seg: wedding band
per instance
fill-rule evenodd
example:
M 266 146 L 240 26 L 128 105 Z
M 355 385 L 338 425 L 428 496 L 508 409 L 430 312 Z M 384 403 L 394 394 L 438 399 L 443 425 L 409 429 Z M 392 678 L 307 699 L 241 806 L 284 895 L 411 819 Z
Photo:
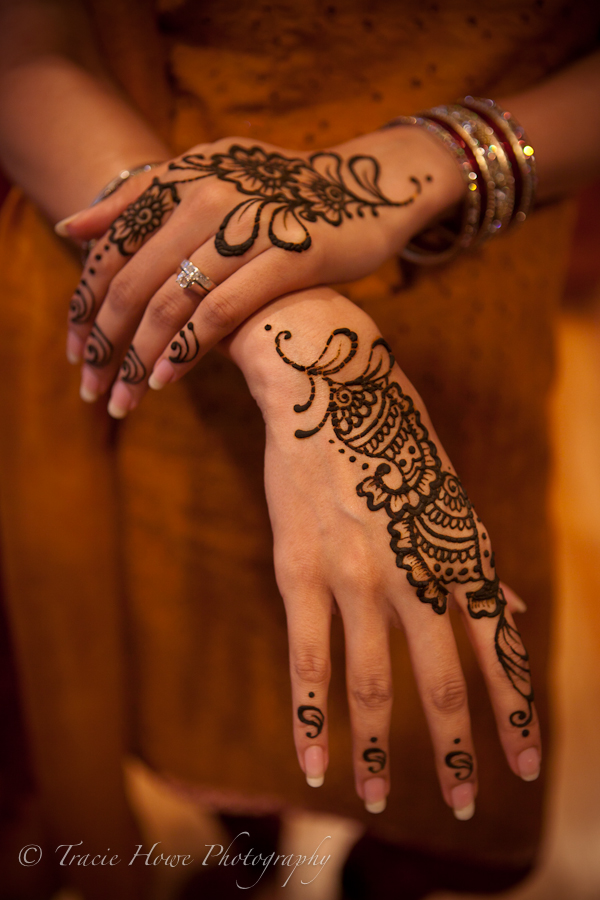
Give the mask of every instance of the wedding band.
M 201 288 L 203 292 L 202 296 L 211 291 L 216 287 L 215 283 L 206 275 L 199 270 L 190 260 L 184 259 L 180 264 L 181 270 L 176 279 L 178 285 L 184 289 L 191 289 L 198 293 L 198 288 Z

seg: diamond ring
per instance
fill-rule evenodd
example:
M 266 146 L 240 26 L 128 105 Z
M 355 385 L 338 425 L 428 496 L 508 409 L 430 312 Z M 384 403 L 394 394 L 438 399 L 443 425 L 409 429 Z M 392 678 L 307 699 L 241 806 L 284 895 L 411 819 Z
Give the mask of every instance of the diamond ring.
M 180 272 L 177 276 L 176 280 L 178 285 L 183 289 L 191 289 L 198 293 L 200 287 L 203 291 L 202 296 L 211 291 L 217 286 L 209 277 L 203 273 L 188 259 L 184 259 L 180 264 Z

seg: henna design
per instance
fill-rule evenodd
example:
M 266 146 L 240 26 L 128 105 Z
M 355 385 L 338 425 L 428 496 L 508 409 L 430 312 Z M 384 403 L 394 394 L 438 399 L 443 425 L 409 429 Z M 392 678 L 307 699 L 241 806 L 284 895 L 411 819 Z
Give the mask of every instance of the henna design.
M 445 756 L 445 763 L 449 768 L 457 770 L 454 776 L 460 781 L 466 780 L 473 774 L 473 759 L 471 754 L 465 751 L 452 751 Z
M 373 764 L 368 766 L 369 771 L 374 774 L 381 772 L 385 767 L 387 759 L 387 754 L 382 748 L 368 748 L 363 753 L 363 761 Z
M 193 338 L 195 344 L 191 344 L 185 329 L 180 330 L 179 335 L 179 340 L 176 340 L 171 343 L 171 350 L 174 351 L 174 355 L 167 358 L 172 362 L 178 364 L 187 363 L 195 359 L 199 352 L 200 346 L 194 331 L 194 327 L 192 322 L 188 322 L 186 327 Z
M 121 380 L 126 383 L 134 385 L 141 383 L 146 378 L 147 372 L 146 368 L 134 349 L 134 345 L 131 344 L 121 366 Z
M 149 235 L 161 227 L 165 219 L 180 201 L 176 183 L 160 182 L 156 176 L 150 186 L 134 201 L 123 212 L 110 226 L 109 240 L 118 247 L 119 252 L 124 256 L 130 256 L 137 252 Z
M 241 201 L 226 215 L 215 237 L 215 247 L 222 256 L 242 256 L 254 243 L 260 231 L 264 210 L 269 206 L 268 237 L 273 245 L 289 251 L 301 252 L 311 247 L 312 239 L 305 223 L 316 223 L 319 219 L 337 227 L 342 224 L 344 218 L 363 217 L 367 209 L 376 217 L 379 207 L 403 207 L 412 204 L 422 190 L 421 182 L 415 177 L 409 178 L 413 191 L 402 201 L 392 201 L 383 194 L 379 186 L 380 168 L 376 159 L 370 156 L 354 155 L 344 163 L 339 155 L 333 152 L 316 152 L 307 159 L 285 157 L 279 153 L 269 153 L 258 145 L 248 148 L 233 144 L 226 153 L 215 153 L 208 159 L 202 154 L 189 154 L 169 165 L 169 171 L 199 172 L 186 182 L 212 177 L 233 184 L 239 192 L 249 198 Z M 238 224 L 248 222 L 248 235 L 245 240 L 233 244 L 226 238 L 229 224 Z M 301 229 L 302 236 L 298 241 L 289 240 L 285 230 L 290 219 Z
M 86 345 L 84 359 L 87 364 L 97 368 L 101 368 L 107 366 L 111 361 L 114 349 L 112 343 L 103 332 L 97 323 L 94 323 Z
M 333 378 L 357 355 L 358 336 L 347 328 L 333 331 L 318 359 L 308 365 L 300 365 L 284 354 L 281 344 L 291 338 L 290 331 L 282 331 L 274 338 L 277 352 L 286 364 L 308 375 L 311 393 L 306 403 L 293 406 L 296 413 L 309 411 L 318 393 L 326 406 L 324 416 L 313 428 L 296 430 L 295 437 L 303 439 L 316 435 L 330 419 L 335 438 L 355 454 L 372 459 L 376 465 L 375 473 L 367 476 L 356 486 L 357 494 L 365 499 L 370 511 L 385 510 L 389 520 L 387 527 L 397 566 L 404 570 L 419 599 L 440 615 L 446 611 L 449 584 L 473 585 L 473 590 L 467 591 L 468 611 L 472 618 L 496 618 L 495 647 L 498 660 L 515 690 L 526 704 L 526 709 L 518 709 L 509 716 L 512 725 L 522 728 L 531 722 L 533 697 L 527 653 L 518 632 L 506 617 L 506 602 L 496 573 L 488 536 L 479 526 L 472 507 L 455 473 L 444 471 L 436 448 L 412 400 L 390 376 L 395 360 L 389 347 L 381 337 L 372 343 L 366 368 L 358 377 L 344 382 Z
M 306 731 L 306 736 L 310 738 L 315 738 L 321 733 L 324 723 L 324 714 L 318 707 L 312 706 L 304 705 L 299 707 L 298 706 L 297 714 L 299 719 L 303 724 L 308 725 L 314 728 L 314 733 Z
M 69 308 L 70 312 L 69 321 L 73 324 L 83 324 L 89 321 L 95 306 L 95 296 L 86 279 L 82 278 L 71 299 Z

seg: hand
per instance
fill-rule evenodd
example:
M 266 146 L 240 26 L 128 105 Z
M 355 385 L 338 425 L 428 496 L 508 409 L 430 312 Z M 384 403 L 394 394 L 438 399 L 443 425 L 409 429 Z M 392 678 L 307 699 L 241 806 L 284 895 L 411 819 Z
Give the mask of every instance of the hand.
M 537 778 L 540 762 L 540 737 L 527 656 L 507 602 L 518 599 L 498 582 L 489 535 L 473 509 L 420 400 L 369 317 L 328 288 L 301 292 L 278 300 L 246 322 L 231 342 L 231 354 L 242 370 L 266 420 L 266 491 L 273 530 L 276 575 L 287 612 L 294 711 L 294 735 L 300 766 L 315 787 L 322 782 L 328 761 L 327 695 L 330 672 L 329 634 L 331 613 L 339 611 L 344 623 L 356 790 L 371 812 L 382 811 L 390 785 L 389 732 L 393 691 L 388 640 L 390 625 L 404 630 L 433 743 L 437 772 L 445 800 L 462 820 L 473 815 L 477 783 L 476 755 L 471 735 L 466 689 L 447 608 L 458 607 L 488 686 L 501 741 L 511 770 L 526 780 Z
M 262 305 L 285 292 L 319 283 L 354 280 L 371 272 L 435 216 L 460 199 L 464 183 L 453 160 L 437 142 L 421 130 L 405 127 L 375 132 L 324 152 L 305 154 L 232 138 L 193 148 L 189 153 L 154 171 L 150 186 L 132 202 L 128 185 L 96 207 L 80 214 L 65 225 L 71 237 L 81 239 L 102 227 L 108 229 L 93 249 L 70 307 L 69 357 L 76 362 L 83 353 L 82 396 L 90 401 L 109 388 L 125 360 L 108 409 L 119 417 L 137 405 L 146 389 L 148 373 L 154 372 L 150 385 L 157 388 L 184 375 L 210 349 Z M 208 295 L 181 288 L 176 281 L 179 264 L 186 257 L 217 285 Z

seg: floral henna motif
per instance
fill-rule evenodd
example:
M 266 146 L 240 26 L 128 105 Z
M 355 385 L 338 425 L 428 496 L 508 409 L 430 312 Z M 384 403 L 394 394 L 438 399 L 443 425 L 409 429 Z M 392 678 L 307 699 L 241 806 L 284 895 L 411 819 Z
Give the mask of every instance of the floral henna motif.
M 124 256 L 130 256 L 137 252 L 148 237 L 162 225 L 165 219 L 173 210 L 180 200 L 177 188 L 175 183 L 161 183 L 158 178 L 154 178 L 152 184 L 133 202 L 126 209 L 110 226 L 109 240 L 118 247 L 120 253 Z
M 496 618 L 495 647 L 498 659 L 512 685 L 526 704 L 526 709 L 517 709 L 509 717 L 515 727 L 524 727 L 532 721 L 533 694 L 527 653 L 518 632 L 507 620 L 505 612 L 506 602 L 496 573 L 489 540 L 458 479 L 452 471 L 444 471 L 437 450 L 412 400 L 390 376 L 395 360 L 388 345 L 381 337 L 373 342 L 366 368 L 358 377 L 343 382 L 334 378 L 357 353 L 358 335 L 347 329 L 337 329 L 330 336 L 319 358 L 309 365 L 300 365 L 288 357 L 282 349 L 282 342 L 291 339 L 291 332 L 283 331 L 276 336 L 275 346 L 283 361 L 308 375 L 310 386 L 309 401 L 293 406 L 297 414 L 310 410 L 318 392 L 326 407 L 323 417 L 314 428 L 294 432 L 297 438 L 304 439 L 316 434 L 330 421 L 336 439 L 345 446 L 339 453 L 351 452 L 350 461 L 355 462 L 359 454 L 364 460 L 363 470 L 375 467 L 373 474 L 366 475 L 356 489 L 372 511 L 385 510 L 389 520 L 388 531 L 397 566 L 405 571 L 420 600 L 429 604 L 437 614 L 445 613 L 450 584 L 470 585 L 472 590 L 467 591 L 468 611 L 472 618 Z
M 169 165 L 169 171 L 191 171 L 200 173 L 184 181 L 192 181 L 212 177 L 234 184 L 239 192 L 247 196 L 226 215 L 215 237 L 216 250 L 223 256 L 240 256 L 253 245 L 259 233 L 264 209 L 269 206 L 268 235 L 273 245 L 286 250 L 301 252 L 311 247 L 312 240 L 305 223 L 314 223 L 320 219 L 334 226 L 340 226 L 345 218 L 363 217 L 366 209 L 377 216 L 379 207 L 401 207 L 412 204 L 423 188 L 416 177 L 409 178 L 413 189 L 408 197 L 396 202 L 386 197 L 379 188 L 380 167 L 375 158 L 368 156 L 352 156 L 345 165 L 337 152 L 317 152 L 308 161 L 298 158 L 287 158 L 278 153 L 269 153 L 259 146 L 247 147 L 232 144 L 227 153 L 215 153 L 208 159 L 202 154 L 190 154 Z M 239 224 L 248 221 L 248 238 L 233 245 L 227 238 L 227 228 L 232 223 Z M 301 240 L 291 241 L 286 229 L 291 219 L 303 233 Z

